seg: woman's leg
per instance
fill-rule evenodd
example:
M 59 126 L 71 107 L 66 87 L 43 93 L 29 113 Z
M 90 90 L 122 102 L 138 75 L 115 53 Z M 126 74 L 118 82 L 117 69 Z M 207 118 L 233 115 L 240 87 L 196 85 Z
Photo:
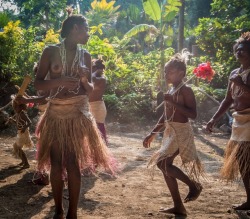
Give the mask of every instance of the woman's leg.
M 75 155 L 76 154 L 70 153 L 67 159 L 66 166 L 68 176 L 68 180 L 69 200 L 69 207 L 66 219 L 76 219 L 77 217 L 77 209 L 79 198 L 81 183 L 81 175 L 79 165 Z
M 242 204 L 238 206 L 234 206 L 232 207 L 236 210 L 250 210 L 250 170 L 246 173 L 244 173 L 243 167 L 244 169 L 245 165 L 250 165 L 247 163 L 242 163 L 241 162 L 240 160 L 239 163 L 241 163 L 241 164 L 240 167 L 240 173 L 242 177 L 242 179 L 246 193 L 247 198 L 246 202 L 245 202 Z M 250 162 L 250 161 L 246 161 L 246 162 Z
M 55 145 L 53 145 L 51 149 L 50 155 L 51 163 L 51 168 L 50 179 L 52 188 L 53 196 L 55 204 L 55 214 L 53 218 L 54 219 L 63 219 L 63 201 L 62 203 L 63 197 L 63 189 L 64 183 L 62 179 L 62 157 L 60 149 Z

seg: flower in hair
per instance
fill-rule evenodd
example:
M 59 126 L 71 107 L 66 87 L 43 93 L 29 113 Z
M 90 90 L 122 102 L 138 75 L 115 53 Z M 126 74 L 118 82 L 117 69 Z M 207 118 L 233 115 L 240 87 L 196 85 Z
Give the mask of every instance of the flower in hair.
M 197 66 L 199 67 L 196 67 L 193 71 L 193 72 L 197 77 L 205 80 L 206 78 L 209 82 L 213 79 L 215 72 L 212 68 L 210 64 L 210 62 L 206 62 L 208 63 L 202 63 Z

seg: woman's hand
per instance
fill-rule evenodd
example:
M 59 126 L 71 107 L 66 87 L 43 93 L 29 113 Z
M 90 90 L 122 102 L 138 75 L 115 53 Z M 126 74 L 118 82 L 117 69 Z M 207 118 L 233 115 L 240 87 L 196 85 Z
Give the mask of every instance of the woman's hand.
M 90 73 L 89 68 L 88 68 L 84 65 L 82 66 L 80 66 L 79 69 L 79 73 L 78 73 L 80 77 L 80 81 L 83 83 L 89 82 L 88 81 L 88 76 Z
M 79 80 L 80 79 L 70 77 L 63 77 L 59 80 L 61 80 L 61 85 L 65 87 L 66 88 L 71 89 L 69 90 L 73 90 L 78 86 Z
M 212 119 L 206 124 L 206 131 L 211 132 L 212 132 L 213 127 L 215 123 L 215 121 L 216 120 Z
M 148 148 L 150 147 L 150 145 L 154 138 L 154 136 L 151 132 L 150 134 L 146 136 L 143 142 L 143 147 Z

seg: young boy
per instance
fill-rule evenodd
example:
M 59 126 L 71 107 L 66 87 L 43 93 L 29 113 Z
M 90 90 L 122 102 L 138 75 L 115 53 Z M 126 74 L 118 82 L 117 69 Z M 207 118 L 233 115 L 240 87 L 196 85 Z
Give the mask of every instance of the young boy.
M 172 88 L 165 95 L 165 107 L 164 112 L 158 122 L 149 135 L 147 135 L 143 142 L 143 147 L 148 148 L 153 139 L 156 135 L 158 131 L 165 127 L 162 146 L 152 157 L 148 165 L 157 165 L 162 172 L 166 183 L 170 191 L 174 204 L 173 208 L 165 208 L 160 210 L 160 212 L 186 216 L 187 212 L 181 199 L 178 188 L 177 179 L 186 184 L 189 188 L 189 192 L 184 201 L 185 202 L 196 200 L 202 191 L 202 185 L 189 177 L 197 178 L 202 170 L 201 164 L 198 158 L 194 142 L 194 138 L 192 128 L 189 122 L 189 119 L 195 119 L 197 114 L 196 109 L 196 102 L 194 94 L 191 88 L 182 83 L 186 73 L 186 66 L 185 57 L 186 53 L 181 54 L 176 54 L 170 61 L 165 64 L 165 79 L 167 84 L 173 84 Z M 180 155 L 183 165 L 188 172 L 187 176 L 183 171 L 173 164 L 173 162 L 177 155 Z
M 247 197 L 245 203 L 232 207 L 236 210 L 250 210 L 250 32 L 246 32 L 241 35 L 234 46 L 234 53 L 237 60 L 241 65 L 240 68 L 233 70 L 229 77 L 228 87 L 226 95 L 224 99 L 221 103 L 218 110 L 207 124 L 206 129 L 211 132 L 214 125 L 223 115 L 232 104 L 234 111 L 233 116 L 232 133 L 226 149 L 224 164 L 221 171 L 222 177 L 229 181 L 232 181 L 238 178 L 240 172 L 243 181 Z
M 31 121 L 26 113 L 27 107 L 25 104 L 21 104 L 19 103 L 14 99 L 12 103 L 13 108 L 15 112 L 15 114 L 11 119 L 16 122 L 17 130 L 17 137 L 15 142 L 13 145 L 14 150 L 14 154 L 21 158 L 21 163 L 18 165 L 24 168 L 29 168 L 30 166 L 26 155 L 22 149 L 23 147 L 27 147 L 29 148 L 33 147 L 33 143 L 30 136 L 29 129 L 30 124 L 31 126 Z

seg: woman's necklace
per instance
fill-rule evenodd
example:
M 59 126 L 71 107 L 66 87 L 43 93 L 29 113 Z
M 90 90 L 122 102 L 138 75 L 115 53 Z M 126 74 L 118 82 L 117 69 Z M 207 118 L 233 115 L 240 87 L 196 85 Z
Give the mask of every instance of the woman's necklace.
M 77 45 L 75 56 L 72 63 L 70 70 L 71 71 L 69 71 L 67 63 L 67 55 L 65 45 L 65 41 L 63 40 L 60 45 L 59 50 L 61 58 L 62 66 L 62 70 L 61 77 L 77 78 L 77 77 L 79 73 L 79 67 L 81 63 L 81 54 L 82 56 L 81 48 Z M 70 93 L 78 94 L 79 93 L 80 85 L 80 78 L 77 87 L 73 89 L 68 89 L 67 91 Z M 59 86 L 57 90 L 56 94 L 49 98 L 51 98 L 51 99 L 56 97 L 64 88 L 64 86 Z
M 244 89 L 243 89 L 239 86 L 234 84 L 232 90 L 232 95 L 233 99 L 234 99 L 243 95 L 244 93 Z M 241 77 L 243 82 L 246 84 L 247 83 L 247 79 L 250 72 L 250 68 L 248 68 L 242 71 L 242 68 L 240 68 L 237 73 L 237 75 Z

